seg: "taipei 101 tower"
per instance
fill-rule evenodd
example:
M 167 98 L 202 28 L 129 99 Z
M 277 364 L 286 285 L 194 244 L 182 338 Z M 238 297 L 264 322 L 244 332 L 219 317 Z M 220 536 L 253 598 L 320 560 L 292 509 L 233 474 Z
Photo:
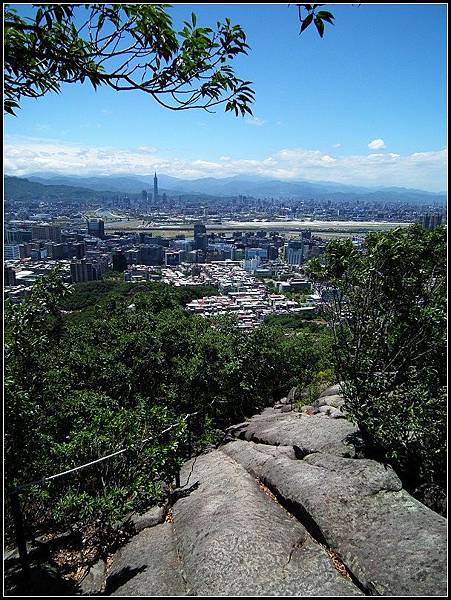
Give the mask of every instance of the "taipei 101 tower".
M 153 198 L 154 202 L 157 202 L 158 200 L 158 181 L 157 176 L 155 171 L 154 180 L 154 185 Z

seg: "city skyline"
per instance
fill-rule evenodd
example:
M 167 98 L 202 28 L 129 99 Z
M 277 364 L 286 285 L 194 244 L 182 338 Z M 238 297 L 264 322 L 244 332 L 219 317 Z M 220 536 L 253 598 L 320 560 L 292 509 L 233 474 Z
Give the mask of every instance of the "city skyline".
M 285 180 L 333 181 L 353 185 L 410 187 L 430 191 L 446 191 L 446 5 L 329 5 L 335 16 L 335 26 L 327 26 L 323 40 L 310 28 L 299 37 L 296 9 L 285 5 L 191 5 L 175 5 L 170 11 L 177 29 L 195 11 L 200 25 L 211 25 L 227 16 L 244 28 L 251 48 L 248 56 L 235 61 L 238 74 L 253 81 L 256 94 L 252 117 L 237 118 L 219 108 L 214 116 L 201 111 L 170 112 L 138 93 L 117 93 L 100 87 L 96 93 L 89 85 L 64 85 L 61 94 L 49 94 L 38 100 L 25 99 L 17 117 L 5 117 L 5 173 L 19 176 L 46 171 L 84 175 L 163 174 L 187 178 L 259 175 Z

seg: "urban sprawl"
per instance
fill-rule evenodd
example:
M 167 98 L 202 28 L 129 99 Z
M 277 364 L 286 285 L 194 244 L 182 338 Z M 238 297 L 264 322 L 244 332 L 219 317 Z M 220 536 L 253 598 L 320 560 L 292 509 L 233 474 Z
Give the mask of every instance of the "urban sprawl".
M 323 255 L 327 241 L 308 228 L 308 223 L 294 235 L 258 226 L 258 219 L 277 220 L 287 216 L 279 208 L 263 211 L 261 207 L 248 213 L 235 215 L 239 222 L 256 221 L 251 231 L 209 231 L 209 225 L 219 221 L 208 214 L 204 206 L 186 204 L 186 210 L 179 210 L 178 220 L 159 205 L 158 183 L 155 176 L 154 189 L 150 197 L 155 205 L 152 210 L 144 211 L 149 200 L 148 192 L 144 192 L 134 208 L 126 196 L 122 203 L 112 200 L 103 204 L 121 208 L 123 220 L 139 217 L 144 225 L 151 222 L 183 222 L 183 228 L 192 232 L 190 236 L 182 232 L 174 237 L 157 235 L 147 229 L 105 228 L 105 218 L 88 216 L 100 207 L 87 204 L 78 207 L 64 201 L 49 203 L 39 201 L 7 202 L 5 214 L 5 241 L 4 250 L 5 296 L 14 302 L 20 302 L 28 296 L 35 281 L 50 271 L 58 264 L 62 266 L 62 278 L 70 284 L 100 280 L 113 271 L 123 274 L 124 281 L 133 283 L 160 281 L 177 287 L 213 285 L 219 294 L 194 300 L 185 307 L 189 312 L 204 316 L 236 315 L 239 328 L 252 329 L 271 314 L 315 315 L 323 299 L 314 289 L 302 269 L 306 259 Z M 433 228 L 442 222 L 442 213 L 423 214 L 420 220 L 425 227 Z M 364 239 L 363 235 L 353 235 L 352 242 L 360 248 Z

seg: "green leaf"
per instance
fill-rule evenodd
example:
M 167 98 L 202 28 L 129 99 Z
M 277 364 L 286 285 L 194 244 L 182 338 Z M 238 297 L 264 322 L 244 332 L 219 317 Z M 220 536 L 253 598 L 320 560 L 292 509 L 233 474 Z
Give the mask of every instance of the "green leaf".
M 310 25 L 313 19 L 313 14 L 309 14 L 302 22 L 300 30 L 300 34 Z
M 324 24 L 320 18 L 316 17 L 315 16 L 314 22 L 320 36 L 322 38 L 324 34 Z
M 333 24 L 334 16 L 333 14 L 327 11 L 319 11 L 316 16 L 323 20 L 324 20 L 330 23 L 331 24 Z

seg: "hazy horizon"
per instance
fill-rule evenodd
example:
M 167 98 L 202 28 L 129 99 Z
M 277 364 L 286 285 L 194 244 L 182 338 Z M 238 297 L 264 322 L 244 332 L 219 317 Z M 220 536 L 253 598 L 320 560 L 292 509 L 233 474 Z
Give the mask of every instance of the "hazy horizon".
M 389 189 L 416 191 L 434 194 L 443 194 L 447 195 L 447 189 L 435 191 L 415 187 L 378 184 L 369 185 L 351 184 L 330 180 L 312 180 L 296 178 L 290 179 L 274 178 L 270 176 L 247 174 L 226 175 L 222 176 L 187 177 L 179 177 L 162 172 L 157 172 L 157 177 L 166 177 L 177 180 L 195 182 L 193 181 L 211 180 L 220 181 L 234 179 L 250 180 L 266 182 L 276 182 L 296 184 L 311 184 L 321 186 L 342 186 L 351 189 L 355 188 L 359 189 L 376 190 L 391 190 Z M 111 174 L 105 174 L 97 172 L 76 173 L 70 172 L 34 171 L 23 175 L 19 175 L 12 173 L 4 172 L 4 176 L 9 177 L 18 177 L 26 179 L 30 177 L 39 177 L 44 179 L 60 177 L 65 178 L 78 178 L 83 179 L 98 178 L 106 180 L 112 178 L 128 178 L 142 181 L 142 178 L 153 178 L 155 171 L 147 173 L 133 174 L 122 172 Z

